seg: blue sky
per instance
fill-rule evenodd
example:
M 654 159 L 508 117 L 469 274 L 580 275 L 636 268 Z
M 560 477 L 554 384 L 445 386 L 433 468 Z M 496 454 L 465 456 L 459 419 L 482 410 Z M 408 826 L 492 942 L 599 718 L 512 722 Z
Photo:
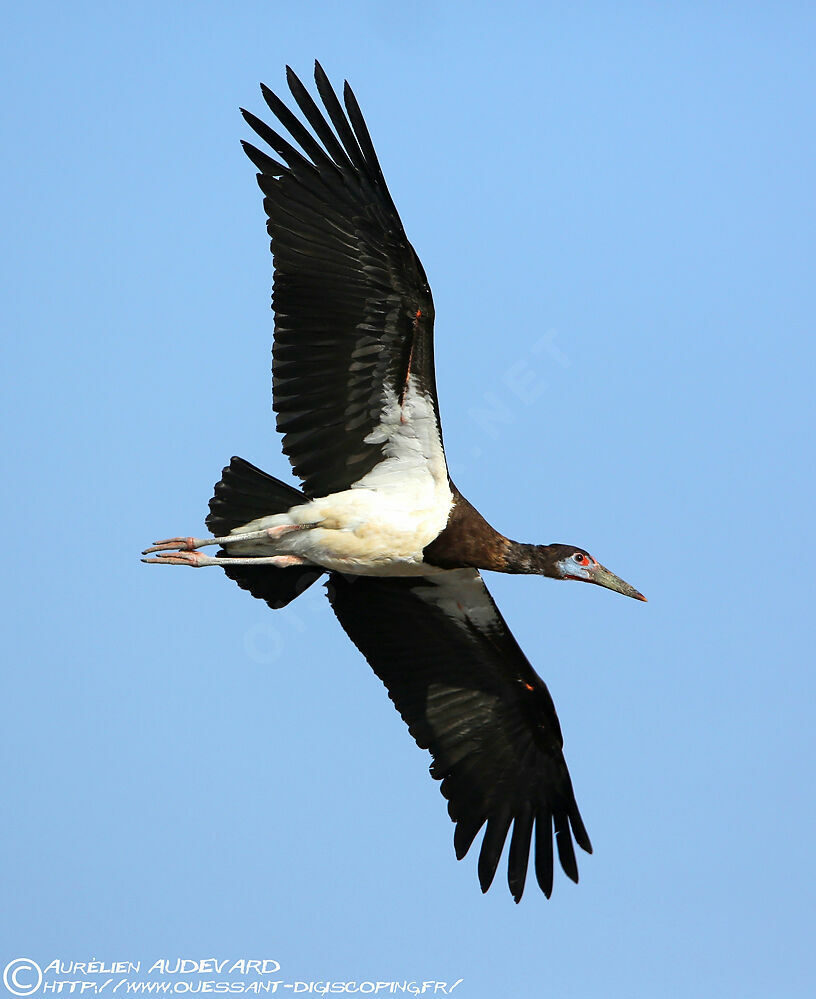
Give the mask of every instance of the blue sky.
M 208 958 L 273 958 L 286 980 L 463 980 L 454 994 L 471 999 L 545 993 L 558 997 L 812 996 L 814 902 L 813 455 L 814 12 L 810 4 L 373 4 L 337 4 L 24 4 L 5 10 L 3 38 L 3 336 L 4 628 L 0 960 Z M 435 291 L 439 390 L 450 466 L 459 487 L 502 532 L 523 541 L 578 543 L 647 594 L 646 605 L 591 587 L 491 576 L 488 582 L 521 644 L 552 690 L 565 734 L 565 752 L 596 854 L 582 857 L 580 886 L 559 877 L 549 903 L 531 887 L 515 907 L 500 874 L 487 897 L 479 894 L 474 857 L 457 864 L 443 798 L 380 684 L 345 637 L 317 589 L 276 615 L 218 574 L 146 568 L 137 555 L 153 538 L 200 531 L 213 484 L 232 453 L 288 478 L 270 413 L 271 272 L 260 195 L 237 140 L 248 135 L 237 106 L 261 112 L 260 79 L 282 93 L 286 62 L 307 79 L 317 55 L 336 84 L 351 79 L 407 230 Z

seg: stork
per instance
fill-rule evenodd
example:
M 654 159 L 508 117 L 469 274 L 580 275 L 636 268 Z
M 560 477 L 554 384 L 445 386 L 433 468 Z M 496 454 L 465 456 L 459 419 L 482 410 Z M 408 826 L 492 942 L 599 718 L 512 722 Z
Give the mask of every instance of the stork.
M 174 537 L 147 547 L 144 561 L 162 565 L 219 566 L 239 585 L 277 610 L 326 574 L 329 603 L 344 629 L 380 678 L 418 745 L 432 754 L 431 775 L 440 782 L 454 824 L 455 856 L 463 858 L 484 826 L 477 869 L 482 892 L 490 887 L 512 826 L 507 867 L 509 890 L 517 903 L 522 895 L 532 848 L 537 883 L 549 898 L 553 882 L 553 833 L 561 867 L 571 880 L 579 880 L 573 840 L 588 853 L 592 848 L 576 802 L 564 755 L 562 734 L 550 694 L 516 642 L 487 589 L 479 570 L 539 575 L 596 584 L 642 601 L 644 597 L 582 548 L 565 544 L 536 545 L 512 541 L 490 526 L 451 481 L 444 451 L 434 371 L 432 295 L 422 264 L 406 236 L 355 96 L 346 82 L 341 103 L 318 62 L 314 75 L 322 110 L 289 67 L 288 86 L 309 128 L 273 93 L 262 85 L 264 101 L 297 147 L 247 110 L 243 118 L 275 155 L 242 143 L 258 172 L 274 263 L 273 396 L 282 446 L 302 484 L 301 490 L 278 480 L 241 458 L 233 457 L 215 488 L 206 523 L 212 537 Z M 214 557 L 200 550 L 218 544 Z

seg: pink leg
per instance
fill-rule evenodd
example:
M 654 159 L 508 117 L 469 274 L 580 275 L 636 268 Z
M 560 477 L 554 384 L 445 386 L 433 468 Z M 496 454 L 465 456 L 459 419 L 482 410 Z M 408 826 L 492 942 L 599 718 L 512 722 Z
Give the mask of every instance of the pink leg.
M 164 555 L 160 555 L 155 558 L 143 558 L 142 561 L 149 564 L 176 565 L 184 565 L 192 567 L 221 566 L 239 566 L 264 565 L 283 568 L 306 564 L 307 560 L 299 557 L 290 555 L 259 557 L 235 558 L 221 558 L 208 556 L 196 551 L 178 551 Z
M 177 537 L 156 542 L 151 546 L 145 549 L 142 554 L 171 550 L 190 551 L 195 549 L 218 544 L 224 546 L 231 544 L 249 541 L 264 540 L 275 540 L 289 533 L 305 529 L 316 525 L 281 525 L 277 527 L 247 533 L 201 539 L 192 537 Z

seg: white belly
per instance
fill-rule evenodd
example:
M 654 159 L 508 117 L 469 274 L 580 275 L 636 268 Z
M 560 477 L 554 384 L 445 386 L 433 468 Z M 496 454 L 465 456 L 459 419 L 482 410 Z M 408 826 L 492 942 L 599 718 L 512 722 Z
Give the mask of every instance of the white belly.
M 294 555 L 328 569 L 366 575 L 420 575 L 436 571 L 422 561 L 422 550 L 436 538 L 447 522 L 452 499 L 443 507 L 435 503 L 423 504 L 420 497 L 410 497 L 401 492 L 354 488 L 293 507 L 287 513 L 261 518 L 233 531 L 233 535 L 288 525 L 303 525 L 305 529 L 286 533 L 274 540 L 249 542 L 229 547 L 237 554 L 267 555 L 272 554 Z
M 418 390 L 410 377 L 402 401 L 389 392 L 382 411 L 379 425 L 366 442 L 382 447 L 383 460 L 349 489 L 300 504 L 285 513 L 259 519 L 233 531 L 232 535 L 285 525 L 311 525 L 306 529 L 287 533 L 272 541 L 233 546 L 238 554 L 291 554 L 328 569 L 366 575 L 424 575 L 438 570 L 422 562 L 422 550 L 443 531 L 454 503 L 432 400 Z

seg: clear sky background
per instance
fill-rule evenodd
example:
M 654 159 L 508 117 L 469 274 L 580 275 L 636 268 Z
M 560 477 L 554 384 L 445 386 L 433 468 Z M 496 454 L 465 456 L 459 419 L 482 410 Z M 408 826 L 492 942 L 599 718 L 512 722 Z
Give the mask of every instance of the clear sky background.
M 813 612 L 814 8 L 808 3 L 155 3 L 7 4 L 3 14 L 2 301 L 3 614 L 0 959 L 275 958 L 287 980 L 464 980 L 455 993 L 468 999 L 545 994 L 561 998 L 813 996 L 814 860 Z M 237 106 L 261 112 L 260 79 L 282 94 L 287 61 L 308 81 L 317 56 L 337 85 L 348 76 L 360 100 L 403 222 L 428 271 L 437 307 L 437 374 L 451 474 L 495 527 L 520 540 L 578 543 L 650 597 L 644 605 L 596 588 L 529 578 L 488 578 L 497 602 L 556 700 L 578 800 L 595 846 L 575 887 L 559 873 L 550 902 L 530 883 L 519 907 L 506 890 L 504 865 L 487 897 L 479 893 L 474 855 L 457 864 L 443 798 L 384 690 L 342 632 L 317 588 L 277 615 L 217 573 L 144 567 L 138 551 L 156 537 L 199 532 L 220 467 L 235 453 L 289 479 L 270 412 L 271 270 L 259 190 L 237 140 L 249 136 Z

